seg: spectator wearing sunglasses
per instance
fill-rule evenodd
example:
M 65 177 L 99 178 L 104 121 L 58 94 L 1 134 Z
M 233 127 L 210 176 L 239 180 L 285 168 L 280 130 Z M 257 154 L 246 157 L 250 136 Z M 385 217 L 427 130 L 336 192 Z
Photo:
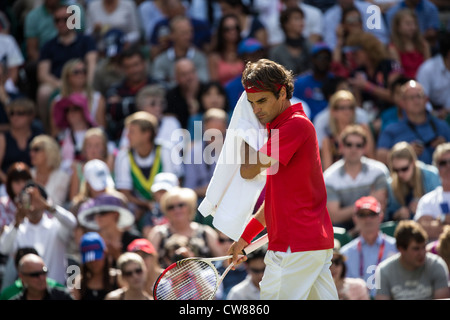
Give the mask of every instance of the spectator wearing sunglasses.
M 346 257 L 340 251 L 340 242 L 335 238 L 335 246 L 333 250 L 333 254 L 332 263 L 330 268 L 338 293 L 339 300 L 369 300 L 369 296 L 368 291 L 366 284 L 362 279 L 356 278 L 352 278 L 347 275 Z
M 418 222 L 423 227 L 427 234 L 430 241 L 433 241 L 438 239 L 443 230 L 444 225 L 450 224 L 450 151 L 450 143 L 445 143 L 438 146 L 433 154 L 433 163 L 438 169 L 442 185 L 437 187 L 432 191 L 426 194 L 419 199 L 416 212 L 413 219 Z
M 121 278 L 123 282 L 123 286 L 122 287 L 107 294 L 104 300 L 154 300 L 146 290 L 146 283 L 147 269 L 143 259 L 139 254 L 132 252 L 126 252 L 121 255 L 117 261 L 118 267 L 121 272 Z
M 417 160 L 417 156 L 412 146 L 408 143 L 404 141 L 394 145 L 390 152 L 388 160 L 388 164 L 391 174 L 389 181 L 387 213 L 385 217 L 385 221 L 395 220 L 412 219 L 416 211 L 418 200 L 425 194 L 432 191 L 437 187 L 441 185 L 439 174 L 435 166 L 429 165 Z
M 395 238 L 385 234 L 380 231 L 380 225 L 383 220 L 384 213 L 378 200 L 370 195 L 357 200 L 355 204 L 355 212 L 352 218 L 356 227 L 359 231 L 359 236 L 348 243 L 341 248 L 341 252 L 345 259 L 346 275 L 349 277 L 362 279 L 369 290 L 370 297 L 374 299 L 376 292 L 374 275 L 376 267 L 379 263 L 397 252 Z
M 220 249 L 218 239 L 218 234 L 213 228 L 208 225 L 204 225 L 194 221 L 197 211 L 197 196 L 194 190 L 187 188 L 174 187 L 167 191 L 162 197 L 160 202 L 162 210 L 168 220 L 167 223 L 153 227 L 149 234 L 148 238 L 158 252 L 161 259 L 160 263 L 164 267 L 168 266 L 163 257 L 167 256 L 165 248 L 165 244 L 172 235 L 176 234 L 187 237 L 192 248 L 196 256 L 204 257 L 219 256 L 224 253 Z
M 9 300 L 73 300 L 73 297 L 70 293 L 67 288 L 56 286 L 51 287 L 47 285 L 47 277 L 48 269 L 42 258 L 35 254 L 30 253 L 21 258 L 18 264 L 18 274 L 24 286 L 24 290 L 13 297 Z
M 382 208 L 386 206 L 389 171 L 387 167 L 382 163 L 364 156 L 365 148 L 367 141 L 367 132 L 361 125 L 348 125 L 342 132 L 339 138 L 339 150 L 342 155 L 342 158 L 330 166 L 324 173 L 324 177 L 327 193 L 327 207 L 334 226 L 343 227 L 354 237 L 357 233 L 352 218 L 355 211 L 354 203 L 362 196 L 373 196 L 382 204 Z

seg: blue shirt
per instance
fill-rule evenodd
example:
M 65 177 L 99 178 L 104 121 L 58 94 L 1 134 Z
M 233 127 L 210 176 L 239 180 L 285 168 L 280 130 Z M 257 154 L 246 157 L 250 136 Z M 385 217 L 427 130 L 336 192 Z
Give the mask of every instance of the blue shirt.
M 346 277 L 363 279 L 367 284 L 371 297 L 374 297 L 376 293 L 375 281 L 374 277 L 375 273 L 375 269 L 378 263 L 398 252 L 395 238 L 379 232 L 379 234 L 374 244 L 370 245 L 366 242 L 364 238 L 360 236 L 351 241 L 342 247 L 340 251 L 346 258 L 345 263 L 347 268 Z M 379 252 L 382 251 L 381 261 L 378 261 Z M 360 252 L 359 245 L 360 240 L 361 242 L 361 250 Z M 384 241 L 384 249 L 380 249 Z M 361 264 L 363 273 L 361 276 Z M 361 262 L 361 256 L 362 258 L 362 265 Z
M 297 77 L 294 83 L 294 89 L 293 96 L 306 102 L 310 109 L 310 118 L 313 122 L 314 117 L 320 112 L 326 108 L 328 104 L 327 100 L 322 92 L 322 87 L 325 80 L 321 81 L 314 78 L 312 72 L 307 72 Z M 326 78 L 331 78 L 334 76 L 330 73 Z
M 63 67 L 66 62 L 72 59 L 78 58 L 83 60 L 88 52 L 96 51 L 96 43 L 93 37 L 77 33 L 74 41 L 68 45 L 62 44 L 57 36 L 45 43 L 40 52 L 40 61 L 47 60 L 51 60 L 51 69 L 50 71 L 55 77 L 60 78 Z
M 426 30 L 430 29 L 439 30 L 440 26 L 439 12 L 437 8 L 431 1 L 427 0 L 421 0 L 418 4 L 414 10 L 417 16 L 421 32 L 425 32 Z M 405 1 L 401 1 L 389 9 L 386 13 L 386 20 L 388 24 L 390 31 L 391 29 L 391 22 L 396 13 L 406 7 Z
M 427 164 L 432 164 L 432 156 L 434 149 L 430 144 L 430 142 L 439 136 L 444 137 L 447 142 L 450 141 L 450 128 L 446 122 L 428 114 L 426 123 L 418 125 L 409 124 L 408 118 L 401 119 L 399 122 L 388 125 L 380 134 L 378 140 L 377 148 L 391 149 L 397 142 L 404 141 L 411 143 L 412 142 L 421 142 L 424 146 L 424 150 L 418 159 Z

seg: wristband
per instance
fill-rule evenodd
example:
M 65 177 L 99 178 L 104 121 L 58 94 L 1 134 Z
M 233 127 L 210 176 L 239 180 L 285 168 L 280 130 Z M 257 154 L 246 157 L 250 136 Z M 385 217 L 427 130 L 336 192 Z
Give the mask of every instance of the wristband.
M 251 242 L 255 236 L 256 237 L 264 228 L 264 226 L 256 219 L 254 218 L 253 217 L 247 225 L 241 237 L 244 240 L 248 243 L 252 243 Z

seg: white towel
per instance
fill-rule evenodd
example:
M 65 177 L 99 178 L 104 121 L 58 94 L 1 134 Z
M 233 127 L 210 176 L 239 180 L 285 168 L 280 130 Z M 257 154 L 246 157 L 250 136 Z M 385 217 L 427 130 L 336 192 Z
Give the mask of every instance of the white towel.
M 205 197 L 198 208 L 199 212 L 204 216 L 213 215 L 213 226 L 235 241 L 239 239 L 246 225 L 252 214 L 255 205 L 266 181 L 266 176 L 263 172 L 250 180 L 243 179 L 240 174 L 240 152 L 243 142 L 246 141 L 253 149 L 258 150 L 262 147 L 267 140 L 267 131 L 254 114 L 251 106 L 247 99 L 246 93 L 244 90 L 233 112 L 222 149 L 211 180 L 207 189 Z

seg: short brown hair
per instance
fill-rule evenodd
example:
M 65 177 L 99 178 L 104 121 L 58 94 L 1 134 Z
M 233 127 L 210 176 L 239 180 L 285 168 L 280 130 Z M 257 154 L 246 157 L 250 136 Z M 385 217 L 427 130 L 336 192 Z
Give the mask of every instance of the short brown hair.
M 248 61 L 242 75 L 242 83 L 245 88 L 250 87 L 254 87 L 264 91 L 269 91 L 273 93 L 277 99 L 279 98 L 280 86 L 284 86 L 286 89 L 286 99 L 292 99 L 294 88 L 294 82 L 293 73 L 280 64 L 268 59 L 261 59 L 256 62 Z
M 414 241 L 418 243 L 424 243 L 428 240 L 428 236 L 426 232 L 421 225 L 417 222 L 413 220 L 401 220 L 395 230 L 394 235 L 396 242 L 397 248 L 407 249 L 411 241 Z

